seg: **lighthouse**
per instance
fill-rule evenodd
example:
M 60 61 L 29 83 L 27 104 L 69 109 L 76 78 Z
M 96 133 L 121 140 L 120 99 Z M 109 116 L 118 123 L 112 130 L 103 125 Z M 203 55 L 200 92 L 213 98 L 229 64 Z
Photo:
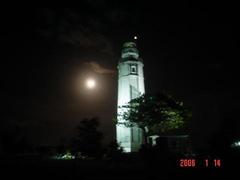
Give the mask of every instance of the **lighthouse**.
M 143 142 L 143 134 L 141 129 L 136 126 L 134 127 L 126 127 L 123 123 L 127 121 L 119 114 L 122 114 L 124 110 L 122 107 L 132 100 L 140 96 L 145 93 L 144 79 L 143 66 L 143 60 L 139 56 L 139 52 L 135 42 L 125 42 L 122 48 L 121 57 L 118 64 L 118 107 L 117 111 L 118 113 L 116 129 L 116 133 L 117 141 L 120 145 L 123 148 L 124 152 L 134 152 L 138 151 L 141 146 Z

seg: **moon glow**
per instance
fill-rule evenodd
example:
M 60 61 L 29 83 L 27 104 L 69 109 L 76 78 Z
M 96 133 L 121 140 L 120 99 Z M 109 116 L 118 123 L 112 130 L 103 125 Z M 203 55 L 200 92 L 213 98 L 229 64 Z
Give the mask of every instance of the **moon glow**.
M 87 79 L 86 82 L 86 87 L 89 89 L 94 89 L 96 85 L 96 83 L 94 79 Z

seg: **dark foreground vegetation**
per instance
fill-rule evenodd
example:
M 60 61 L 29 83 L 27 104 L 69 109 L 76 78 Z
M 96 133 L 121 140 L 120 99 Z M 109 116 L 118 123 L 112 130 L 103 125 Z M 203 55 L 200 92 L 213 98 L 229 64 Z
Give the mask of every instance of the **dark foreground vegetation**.
M 119 179 L 123 180 L 128 179 L 134 180 L 141 179 L 149 180 L 160 179 L 180 179 L 187 177 L 199 179 L 208 178 L 226 178 L 238 176 L 239 172 L 240 152 L 240 148 L 231 148 L 231 138 L 220 138 L 221 134 L 217 136 L 211 142 L 212 147 L 205 150 L 187 151 L 184 153 L 175 153 L 171 152 L 167 145 L 161 144 L 162 140 L 154 146 L 147 144 L 141 147 L 139 153 L 123 153 L 121 148 L 115 141 L 111 142 L 108 146 L 103 148 L 100 143 L 101 137 L 101 133 L 97 131 L 98 122 L 94 119 L 87 121 L 83 121 L 78 128 L 79 135 L 73 139 L 73 143 L 68 146 L 61 145 L 56 147 L 41 147 L 28 149 L 18 145 L 12 146 L 2 146 L 7 147 L 0 155 L 1 176 L 5 179 L 65 179 L 79 179 L 83 180 L 96 179 Z
M 2 175 L 3 175 L 8 179 L 15 177 L 20 178 L 43 179 L 43 178 L 66 179 L 109 179 L 107 178 L 116 179 L 166 179 L 187 177 L 208 178 L 233 177 L 238 174 L 237 170 L 240 157 L 238 151 L 233 151 L 229 154 L 221 155 L 217 157 L 204 155 L 197 155 L 193 157 L 180 157 L 169 154 L 156 154 L 153 152 L 148 152 L 133 154 L 122 154 L 112 157 L 89 159 L 56 160 L 36 155 L 34 157 L 33 155 L 2 157 L 0 162 Z M 181 159 L 194 159 L 196 163 L 194 167 L 181 167 L 180 162 Z M 220 167 L 215 167 L 211 162 L 207 168 L 204 161 L 205 159 L 209 159 L 209 162 L 214 159 L 220 159 L 221 163 Z

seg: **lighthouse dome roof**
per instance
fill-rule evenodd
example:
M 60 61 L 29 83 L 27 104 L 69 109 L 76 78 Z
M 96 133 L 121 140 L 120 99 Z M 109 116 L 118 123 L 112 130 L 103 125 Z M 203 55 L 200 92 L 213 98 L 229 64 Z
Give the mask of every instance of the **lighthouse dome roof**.
M 136 46 L 136 43 L 134 42 L 125 42 L 123 45 L 121 57 L 124 58 L 131 58 L 129 57 L 136 59 L 136 61 L 139 57 L 139 52 Z
M 126 42 L 123 44 L 123 48 L 136 48 L 136 43 L 134 42 Z

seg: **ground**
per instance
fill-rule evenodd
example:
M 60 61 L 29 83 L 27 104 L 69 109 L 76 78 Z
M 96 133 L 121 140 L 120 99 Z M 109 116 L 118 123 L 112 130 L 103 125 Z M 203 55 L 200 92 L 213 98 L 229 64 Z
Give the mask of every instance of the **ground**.
M 233 159 L 225 159 L 221 160 L 225 163 L 221 168 L 212 168 L 214 167 L 206 168 L 201 167 L 195 168 L 182 168 L 177 165 L 174 165 L 174 161 L 177 162 L 177 159 L 172 161 L 171 160 L 172 164 L 156 162 L 154 163 L 150 161 L 145 163 L 142 159 L 135 160 L 131 159 L 124 159 L 120 161 L 104 160 L 55 160 L 34 158 L 32 157 L 28 158 L 19 158 L 13 158 L 3 159 L 0 161 L 3 174 L 7 176 L 8 179 L 12 177 L 22 178 L 41 179 L 45 178 L 62 179 L 87 179 L 85 180 L 94 179 L 137 179 L 162 179 L 163 177 L 166 179 L 186 177 L 214 178 L 234 176 L 235 169 L 238 166 L 231 163 Z

